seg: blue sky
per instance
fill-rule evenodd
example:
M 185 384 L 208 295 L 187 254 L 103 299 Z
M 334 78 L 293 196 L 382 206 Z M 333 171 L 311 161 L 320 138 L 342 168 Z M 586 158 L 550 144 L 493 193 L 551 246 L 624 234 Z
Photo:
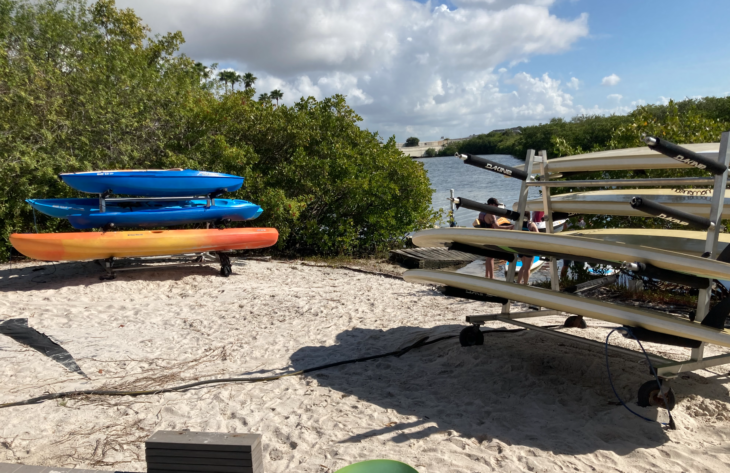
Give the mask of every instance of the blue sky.
M 257 75 L 257 93 L 278 89 L 284 91 L 284 103 L 291 104 L 307 95 L 318 99 L 337 93 L 346 95 L 348 102 L 363 118 L 363 127 L 403 141 L 410 135 L 429 141 L 443 136 L 460 137 L 506 127 L 541 123 L 558 116 L 568 118 L 583 113 L 626 113 L 640 104 L 707 95 L 724 96 L 730 92 L 727 76 L 730 71 L 724 29 L 730 14 L 730 0 L 451 0 L 447 2 L 406 0 L 229 0 L 210 3 L 185 0 L 118 0 L 119 7 L 132 7 L 157 34 L 180 29 L 187 40 L 182 51 L 199 61 Z
M 616 73 L 622 80 L 619 84 L 611 88 L 611 92 L 623 95 L 622 104 L 642 99 L 653 104 L 663 97 L 678 99 L 706 95 L 722 96 L 730 93 L 730 84 L 727 79 L 730 68 L 730 56 L 727 50 L 727 22 L 730 17 L 730 1 L 718 0 L 610 1 L 584 0 L 557 2 L 550 12 L 560 17 L 574 17 L 584 12 L 589 14 L 589 36 L 577 42 L 570 50 L 560 54 L 532 57 L 528 64 L 521 64 L 520 69 L 532 74 L 547 72 L 559 80 L 575 74 L 586 84 L 575 96 L 577 101 L 609 108 L 613 105 L 607 98 L 606 88 L 599 85 L 602 78 L 610 73 Z

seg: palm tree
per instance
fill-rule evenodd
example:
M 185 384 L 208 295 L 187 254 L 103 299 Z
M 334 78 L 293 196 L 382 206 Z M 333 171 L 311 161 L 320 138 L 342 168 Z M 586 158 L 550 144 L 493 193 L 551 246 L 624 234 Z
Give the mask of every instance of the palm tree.
M 218 74 L 218 79 L 219 81 L 224 83 L 225 92 L 227 92 L 227 85 L 229 77 L 228 74 L 229 71 L 220 71 Z
M 233 92 L 235 83 L 239 83 L 242 82 L 242 76 L 238 74 L 234 71 L 231 71 L 230 81 L 232 86 L 232 90 Z
M 199 76 L 201 80 L 206 80 L 211 77 L 210 76 L 211 72 L 202 62 L 196 62 L 193 67 L 196 72 Z
M 252 73 L 248 72 L 242 76 L 242 80 L 246 89 L 252 88 L 257 79 Z
M 218 75 L 218 80 L 224 83 L 225 89 L 227 93 L 227 84 L 230 83 L 231 85 L 231 91 L 233 91 L 234 84 L 240 80 L 240 76 L 234 71 L 230 70 L 220 71 Z
M 258 101 L 261 102 L 269 102 L 271 101 L 271 97 L 267 93 L 264 93 L 260 94 Z
M 279 103 L 279 99 L 282 99 L 284 94 L 278 89 L 274 89 L 276 90 L 271 91 L 269 95 L 272 100 L 276 100 L 277 104 L 277 108 Z

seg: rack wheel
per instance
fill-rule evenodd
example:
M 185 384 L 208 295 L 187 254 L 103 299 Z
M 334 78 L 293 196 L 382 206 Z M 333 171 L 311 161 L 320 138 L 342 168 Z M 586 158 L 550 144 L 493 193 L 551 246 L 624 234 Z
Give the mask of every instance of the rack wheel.
M 465 347 L 477 345 L 483 345 L 484 341 L 484 336 L 480 329 L 478 325 L 473 325 L 466 327 L 460 332 L 459 339 L 461 346 Z
M 230 265 L 222 265 L 221 268 L 220 272 L 221 276 L 225 277 L 229 277 L 231 275 L 232 271 L 232 269 Z
M 584 329 L 588 327 L 585 321 L 582 316 L 569 316 L 565 321 L 563 326 L 567 328 L 579 328 Z
M 660 390 L 656 380 L 652 380 L 645 383 L 639 388 L 638 395 L 638 400 L 637 404 L 642 407 L 655 406 L 664 408 L 670 411 L 674 409 L 676 402 L 675 394 L 670 387 L 663 399 L 659 397 Z

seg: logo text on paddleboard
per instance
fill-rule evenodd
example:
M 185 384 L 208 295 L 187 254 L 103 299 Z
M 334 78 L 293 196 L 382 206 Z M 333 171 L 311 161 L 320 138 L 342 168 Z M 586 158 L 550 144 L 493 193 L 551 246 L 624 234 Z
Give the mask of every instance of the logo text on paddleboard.
M 512 171 L 503 167 L 494 165 L 488 163 L 485 165 L 485 169 L 500 173 L 505 175 L 510 176 L 512 175 Z
M 679 225 L 688 225 L 688 222 L 686 222 L 671 216 L 669 216 L 663 213 L 662 213 L 658 215 L 658 217 Z
M 706 169 L 706 165 L 698 162 L 692 159 L 684 157 L 683 155 L 677 155 L 674 159 L 688 165 L 701 169 Z

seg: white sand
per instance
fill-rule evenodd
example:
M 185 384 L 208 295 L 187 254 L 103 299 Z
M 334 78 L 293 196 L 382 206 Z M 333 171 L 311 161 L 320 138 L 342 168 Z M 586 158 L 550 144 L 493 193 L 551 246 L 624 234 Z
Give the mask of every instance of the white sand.
M 730 467 L 730 381 L 727 366 L 685 375 L 672 382 L 679 403 L 674 412 L 678 431 L 665 431 L 657 424 L 638 419 L 617 404 L 606 375 L 603 352 L 530 331 L 487 335 L 484 346 L 465 348 L 454 338 L 395 357 L 337 367 L 306 376 L 254 384 L 228 384 L 183 392 L 130 398 L 79 398 L 0 410 L 0 462 L 145 472 L 143 441 L 157 429 L 263 433 L 266 472 L 332 472 L 348 464 L 371 458 L 391 458 L 410 463 L 422 473 L 505 471 L 729 471 Z M 0 319 L 28 317 L 30 326 L 51 336 L 67 349 L 90 377 L 87 381 L 37 352 L 0 335 L 0 402 L 16 401 L 50 392 L 95 388 L 153 388 L 213 377 L 259 376 L 396 350 L 424 336 L 459 335 L 465 315 L 495 312 L 497 305 L 448 298 L 426 286 L 344 270 L 275 262 L 234 263 L 234 274 L 228 279 L 218 276 L 215 268 L 173 269 L 122 274 L 116 280 L 100 282 L 98 267 L 90 263 L 66 263 L 36 271 L 39 263 L 0 267 Z M 637 386 L 650 379 L 645 365 L 630 357 L 611 356 L 611 365 L 617 390 L 645 415 L 657 416 L 657 409 L 635 406 Z M 591 320 L 589 330 L 569 330 L 602 341 L 610 324 Z M 689 350 L 651 346 L 652 351 L 672 356 Z M 545 325 L 562 323 L 560 316 L 538 320 Z M 615 334 L 613 342 L 633 346 Z

